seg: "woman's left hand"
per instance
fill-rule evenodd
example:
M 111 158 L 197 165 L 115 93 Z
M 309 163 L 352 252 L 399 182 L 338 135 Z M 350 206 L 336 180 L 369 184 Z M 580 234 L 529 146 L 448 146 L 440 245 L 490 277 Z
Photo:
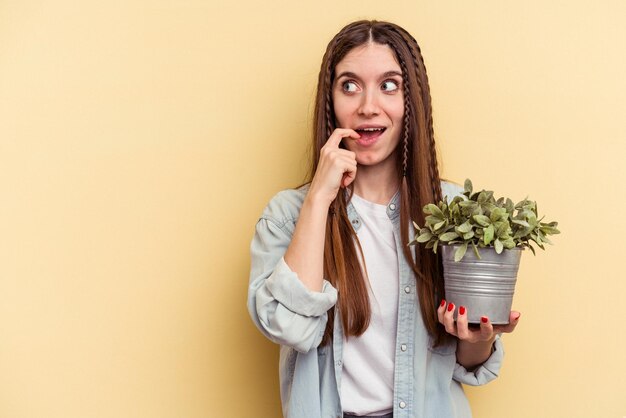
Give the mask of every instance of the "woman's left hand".
M 503 325 L 493 325 L 487 317 L 481 317 L 480 328 L 469 327 L 467 316 L 468 313 L 466 308 L 462 306 L 458 308 L 457 321 L 454 320 L 454 312 L 456 308 L 452 303 L 448 304 L 443 299 L 437 311 L 439 321 L 445 328 L 448 333 L 455 336 L 459 339 L 456 352 L 456 356 L 457 362 L 468 370 L 472 370 L 486 361 L 490 356 L 493 349 L 493 345 L 497 335 L 501 333 L 509 333 L 513 331 L 519 322 L 520 313 L 516 311 L 510 311 L 509 324 Z
M 454 319 L 454 313 L 457 307 L 452 303 L 447 303 L 443 299 L 437 311 L 439 321 L 445 328 L 448 333 L 455 336 L 461 340 L 469 343 L 488 342 L 492 342 L 497 334 L 514 332 L 513 331 L 519 322 L 520 312 L 514 311 L 510 312 L 509 324 L 503 325 L 492 325 L 488 317 L 481 317 L 480 328 L 470 328 L 468 322 L 467 313 L 467 309 L 462 306 L 458 308 L 458 313 L 456 321 Z

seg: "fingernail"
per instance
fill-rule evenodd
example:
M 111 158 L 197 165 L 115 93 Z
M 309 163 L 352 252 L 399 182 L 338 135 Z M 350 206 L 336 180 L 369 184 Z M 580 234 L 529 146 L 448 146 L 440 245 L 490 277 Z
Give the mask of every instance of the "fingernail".
M 459 315 L 464 315 L 466 310 L 467 309 L 463 306 L 462 305 L 459 309 Z
M 521 316 L 521 312 L 519 315 L 518 313 L 518 316 L 513 320 L 518 321 Z
M 447 310 L 450 312 L 451 310 L 452 312 L 454 308 L 454 304 L 452 303 L 451 302 L 448 306 Z
M 441 307 L 445 306 L 446 303 L 445 299 L 442 299 L 440 304 L 440 308 Z
M 488 322 L 488 318 L 486 316 L 482 316 L 481 318 L 481 322 L 483 323 L 487 323 Z

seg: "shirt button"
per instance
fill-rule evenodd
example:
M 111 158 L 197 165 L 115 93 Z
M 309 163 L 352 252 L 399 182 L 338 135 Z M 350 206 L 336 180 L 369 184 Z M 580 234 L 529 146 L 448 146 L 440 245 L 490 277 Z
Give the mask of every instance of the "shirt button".
M 406 407 L 406 403 L 403 401 L 402 400 L 399 404 L 399 406 L 402 410 L 403 409 Z
M 402 344 L 400 348 L 401 348 L 401 352 L 402 350 L 403 352 L 407 350 L 407 346 L 406 344 Z
M 407 294 L 411 292 L 411 290 L 410 286 L 406 286 L 404 289 L 405 293 L 407 293 Z
M 395 211 L 396 207 L 397 206 L 393 203 L 392 202 L 389 206 L 389 208 L 391 211 Z

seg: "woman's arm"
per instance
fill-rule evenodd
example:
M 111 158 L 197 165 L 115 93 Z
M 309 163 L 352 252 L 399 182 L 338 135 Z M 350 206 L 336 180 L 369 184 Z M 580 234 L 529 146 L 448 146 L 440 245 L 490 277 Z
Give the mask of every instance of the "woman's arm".
M 353 129 L 336 129 L 321 150 L 319 163 L 314 177 L 302 207 L 292 240 L 284 256 L 285 262 L 298 276 L 309 290 L 320 292 L 322 288 L 323 278 L 324 249 L 328 208 L 342 187 L 346 187 L 355 179 L 357 167 L 355 153 L 338 147 L 344 137 L 360 137 Z
M 328 317 L 327 311 L 335 305 L 337 298 L 337 290 L 323 278 L 323 257 L 328 209 L 341 186 L 345 187 L 351 183 L 356 173 L 356 161 L 353 153 L 337 146 L 344 137 L 358 135 L 353 130 L 337 129 L 329 139 L 322 151 L 316 174 L 305 197 L 289 192 L 282 193 L 272 200 L 256 227 L 256 232 L 251 244 L 251 268 L 248 295 L 248 310 L 256 326 L 271 340 L 279 344 L 291 347 L 300 352 L 306 352 L 318 346 L 322 339 Z
M 294 222 L 303 198 L 301 192 L 287 191 L 279 194 L 271 201 L 257 225 L 255 234 L 251 244 L 251 258 L 250 281 L 248 291 L 248 310 L 253 321 L 259 330 L 268 338 L 275 343 L 290 347 L 301 352 L 306 352 L 318 346 L 322 339 L 328 318 L 327 311 L 335 305 L 337 300 L 337 290 L 324 280 L 321 292 L 315 292 L 306 288 L 296 273 L 293 272 L 285 262 L 283 256 L 290 242 L 294 229 Z

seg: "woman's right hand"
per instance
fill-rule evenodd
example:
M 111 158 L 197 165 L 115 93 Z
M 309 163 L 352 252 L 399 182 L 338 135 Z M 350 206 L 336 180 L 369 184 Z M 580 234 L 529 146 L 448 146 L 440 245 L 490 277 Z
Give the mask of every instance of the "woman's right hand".
M 343 138 L 360 138 L 359 134 L 351 129 L 338 129 L 334 130 L 321 150 L 318 165 L 308 193 L 302 205 L 291 242 L 284 256 L 284 260 L 291 270 L 295 272 L 305 286 L 312 291 L 319 292 L 323 291 L 325 238 L 328 210 L 340 189 L 349 185 L 354 181 L 357 169 L 356 154 L 351 151 L 338 147 Z
M 356 131 L 349 129 L 337 128 L 332 133 L 323 147 L 320 152 L 320 159 L 313 179 L 310 187 L 309 194 L 322 200 L 330 206 L 340 189 L 348 186 L 354 181 L 357 169 L 356 155 L 354 152 L 338 147 L 343 138 L 352 138 L 357 139 L 361 137 Z

